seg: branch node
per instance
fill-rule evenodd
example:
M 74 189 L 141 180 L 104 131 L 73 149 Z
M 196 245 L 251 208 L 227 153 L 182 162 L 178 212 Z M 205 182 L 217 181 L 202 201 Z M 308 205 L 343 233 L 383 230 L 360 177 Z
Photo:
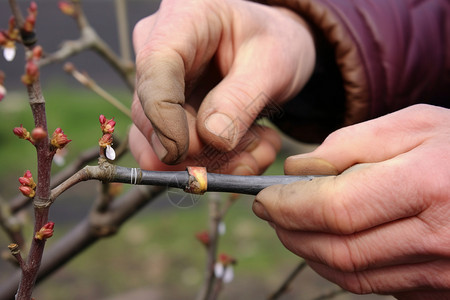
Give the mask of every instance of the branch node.
M 189 179 L 188 184 L 185 188 L 184 191 L 188 193 L 203 195 L 207 190 L 207 175 L 206 168 L 204 167 L 191 167 L 189 166 L 186 168 L 189 175 Z
M 41 209 L 48 208 L 53 202 L 52 198 L 50 197 L 51 198 L 36 197 L 38 198 L 34 198 L 34 207 L 37 209 Z

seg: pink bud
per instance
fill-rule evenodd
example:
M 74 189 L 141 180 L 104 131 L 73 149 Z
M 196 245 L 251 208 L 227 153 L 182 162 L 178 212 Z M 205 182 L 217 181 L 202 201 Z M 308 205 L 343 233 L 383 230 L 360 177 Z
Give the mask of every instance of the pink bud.
M 24 174 L 24 176 L 22 177 L 28 178 L 32 178 L 32 174 L 30 170 L 27 170 Z
M 113 141 L 113 137 L 112 134 L 106 133 L 108 134 L 104 134 L 99 140 L 99 146 L 106 148 L 106 147 L 111 145 Z
M 30 134 L 27 130 L 26 127 L 25 129 L 21 123 L 20 127 L 16 127 L 13 129 L 13 133 L 17 136 L 22 139 L 30 139 Z
M 22 177 L 19 177 L 19 181 L 23 188 L 18 187 L 24 195 L 28 196 L 31 194 L 33 195 L 29 197 L 33 197 L 34 195 L 34 190 L 36 187 L 36 185 L 32 177 L 31 171 L 27 170 Z M 27 187 L 33 190 L 33 194 L 29 189 L 24 188 Z
M 210 244 L 210 236 L 207 230 L 199 232 L 195 235 L 197 239 L 198 240 L 205 246 L 208 247 Z
M 71 140 L 68 139 L 61 128 L 57 128 L 54 132 L 52 136 L 51 143 L 53 146 L 59 149 L 64 148 Z
M 30 186 L 31 182 L 31 180 L 29 178 L 25 177 L 19 177 L 19 181 L 21 185 L 28 186 Z
M 35 235 L 35 239 L 40 240 L 45 240 L 53 236 L 54 230 L 53 231 L 54 226 L 54 222 L 49 222 L 43 226 Z
M 30 85 L 37 81 L 37 80 L 39 76 L 39 69 L 37 65 L 34 60 L 30 59 L 26 64 L 25 70 L 25 74 L 21 78 L 23 83 L 26 85 Z
M 236 259 L 226 254 L 223 253 L 219 255 L 218 260 L 225 266 L 232 264 L 236 264 Z
M 63 13 L 69 16 L 74 16 L 75 14 L 75 7 L 70 3 L 63 1 L 59 1 L 58 4 L 58 6 L 62 13 Z
M 35 47 L 34 47 L 32 51 L 32 55 L 33 59 L 39 60 L 42 56 L 43 50 L 41 46 L 39 45 Z
M 29 12 L 32 13 L 36 13 L 37 11 L 37 3 L 34 1 L 33 0 L 30 4 L 29 8 Z
M 27 197 L 32 198 L 35 196 L 35 190 L 29 186 L 25 185 L 21 185 L 19 188 L 19 189 L 23 195 Z
M 101 129 L 104 134 L 109 133 L 113 133 L 115 129 L 116 122 L 113 119 L 115 118 L 109 119 L 107 119 L 104 115 L 100 115 L 99 120 L 101 125 Z
M 35 76 L 36 78 L 39 73 L 39 69 L 35 62 L 32 60 L 31 60 L 27 62 L 26 67 L 26 74 L 34 78 Z
M 47 137 L 47 132 L 41 127 L 37 127 L 33 129 L 31 133 L 31 136 L 33 140 L 38 141 L 43 139 Z
M 22 28 L 24 31 L 31 32 L 35 29 L 34 28 L 36 20 L 36 16 L 32 14 L 31 14 L 26 17 L 26 18 Z

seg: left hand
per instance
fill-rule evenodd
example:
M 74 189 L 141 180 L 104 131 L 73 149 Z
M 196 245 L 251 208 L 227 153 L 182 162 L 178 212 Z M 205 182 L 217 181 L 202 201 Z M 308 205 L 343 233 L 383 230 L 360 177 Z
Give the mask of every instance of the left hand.
M 321 146 L 311 153 L 292 157 L 286 160 L 285 169 L 287 174 L 316 173 L 328 174 L 339 173 L 339 175 L 317 178 L 309 182 L 299 182 L 268 187 L 257 195 L 253 208 L 255 213 L 272 224 L 282 242 L 289 250 L 306 259 L 311 267 L 320 275 L 354 293 L 371 293 L 392 294 L 401 299 L 450 299 L 450 110 L 426 105 L 416 105 L 371 121 L 344 128 L 330 135 Z

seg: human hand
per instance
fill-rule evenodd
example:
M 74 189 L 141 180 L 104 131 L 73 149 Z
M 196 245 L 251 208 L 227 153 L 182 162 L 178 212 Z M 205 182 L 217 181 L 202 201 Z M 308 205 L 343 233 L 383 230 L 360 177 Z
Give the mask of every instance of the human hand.
M 136 25 L 133 38 L 136 55 L 137 75 L 137 86 L 132 109 L 135 126 L 130 131 L 130 148 L 141 167 L 148 169 L 168 169 L 158 159 L 167 164 L 190 163 L 207 145 L 222 151 L 230 151 L 236 148 L 243 137 L 253 139 L 250 146 L 240 150 L 243 154 L 238 153 L 234 163 L 228 167 L 229 172 L 239 166 L 248 168 L 250 173 L 260 173 L 273 161 L 280 142 L 274 131 L 260 128 L 253 130 L 252 124 L 265 105 L 273 99 L 280 103 L 295 95 L 303 86 L 309 78 L 315 63 L 315 52 L 312 36 L 301 18 L 287 9 L 267 6 L 247 1 L 233 0 L 183 1 L 167 0 L 162 2 L 158 12 L 142 20 Z
M 450 110 L 426 105 L 416 105 L 383 117 L 339 130 L 331 135 L 312 153 L 290 157 L 286 160 L 285 171 L 289 174 L 314 173 L 331 174 L 335 172 L 340 175 L 317 178 L 309 182 L 297 182 L 292 184 L 272 186 L 263 190 L 257 196 L 252 209 L 257 215 L 273 224 L 279 238 L 289 250 L 306 259 L 311 267 L 318 273 L 329 280 L 352 292 L 391 294 L 401 299 L 449 299 L 450 292 Z

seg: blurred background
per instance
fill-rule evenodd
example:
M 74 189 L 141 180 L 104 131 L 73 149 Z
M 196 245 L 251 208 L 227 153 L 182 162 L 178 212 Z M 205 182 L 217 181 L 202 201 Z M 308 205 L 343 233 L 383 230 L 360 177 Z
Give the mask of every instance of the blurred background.
M 159 198 L 126 223 L 115 236 L 99 241 L 55 273 L 36 288 L 34 295 L 36 299 L 56 300 L 61 299 L 194 299 L 202 284 L 206 255 L 203 246 L 195 239 L 195 234 L 208 228 L 208 195 L 202 196 L 196 204 L 187 208 L 176 207 L 169 202 L 166 191 Z M 225 252 L 237 259 L 234 280 L 225 286 L 220 299 L 264 299 L 276 289 L 301 260 L 283 247 L 270 227 L 252 214 L 251 207 L 253 197 L 241 196 L 231 208 L 225 219 L 226 231 L 219 244 L 219 253 Z M 49 132 L 60 126 L 72 141 L 67 148 L 66 164 L 71 162 L 84 150 L 95 146 L 101 134 L 98 125 L 98 116 L 102 114 L 117 121 L 115 137 L 124 139 L 131 122 L 128 117 L 82 86 L 62 70 L 62 62 L 41 69 L 41 81 L 46 102 Z M 27 142 L 17 139 L 12 133 L 12 128 L 22 125 L 30 130 L 34 127 L 25 88 L 19 79 L 24 72 L 24 50 L 18 45 L 16 59 L 9 63 L 0 57 L 0 69 L 6 73 L 5 86 L 9 92 L 0 105 L 0 198 L 4 203 L 18 194 L 18 178 L 28 169 L 36 174 L 35 149 Z M 55 236 L 46 243 L 48 247 L 72 228 L 87 214 L 99 187 L 99 182 L 83 182 L 62 195 L 52 206 L 50 219 L 56 223 Z M 56 0 L 39 0 L 38 5 L 38 14 L 36 29 L 39 44 L 49 53 L 56 51 L 63 41 L 79 38 L 79 33 L 74 20 L 59 11 Z M 86 51 L 68 59 L 81 71 L 85 72 L 129 108 L 133 95 L 112 68 L 94 52 Z M 97 32 L 115 51 L 119 51 L 117 32 L 115 0 L 92 0 L 83 2 L 84 10 L 91 25 Z M 290 290 L 280 299 L 311 299 L 338 288 L 307 269 L 293 281 Z M 126 2 L 130 36 L 134 23 L 158 10 L 159 1 L 130 0 Z M 290 155 L 311 150 L 316 146 L 303 144 L 284 138 L 283 148 L 276 163 L 268 170 L 266 174 L 283 174 L 283 160 Z M 0 28 L 6 29 L 11 14 L 7 1 L 1 1 L 0 6 Z M 15 269 L 8 261 L 0 260 L 0 285 L 7 280 Z M 18 214 L 18 221 L 27 223 L 24 229 L 25 238 L 30 240 L 32 216 L 29 210 Z M 382 296 L 359 296 L 346 293 L 333 299 L 390 299 Z M 9 242 L 4 232 L 0 232 L 0 252 L 8 256 L 7 246 Z M 132 157 L 128 154 L 117 163 L 129 167 L 137 167 Z M 24 13 L 30 2 L 20 0 Z M 53 169 L 54 174 L 64 167 L 55 165 Z M 122 186 L 125 191 L 130 187 Z

